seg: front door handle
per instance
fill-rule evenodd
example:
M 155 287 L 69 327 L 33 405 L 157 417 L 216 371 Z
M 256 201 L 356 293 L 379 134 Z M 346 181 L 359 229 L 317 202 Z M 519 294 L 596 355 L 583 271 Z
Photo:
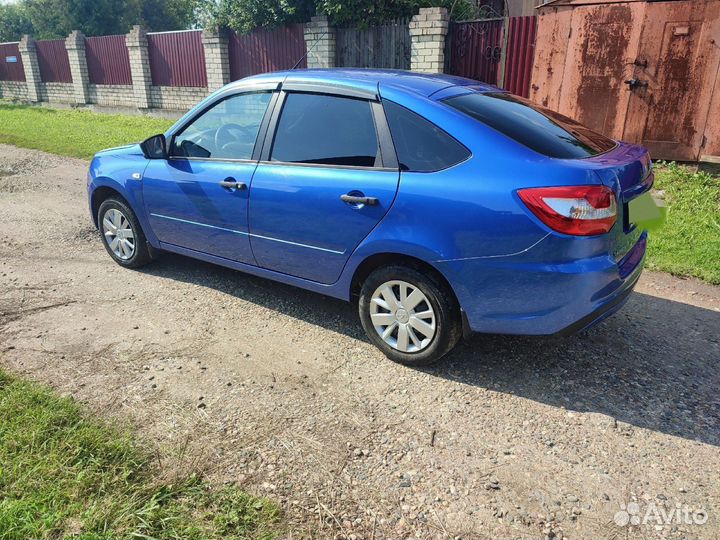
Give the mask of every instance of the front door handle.
M 233 179 L 229 177 L 219 183 L 220 187 L 226 188 L 242 190 L 247 188 L 246 184 L 242 182 L 238 182 Z
M 347 194 L 343 194 L 340 198 L 342 201 L 351 204 L 360 205 L 364 205 L 373 206 L 378 205 L 379 201 L 377 198 L 373 197 L 359 196 Z

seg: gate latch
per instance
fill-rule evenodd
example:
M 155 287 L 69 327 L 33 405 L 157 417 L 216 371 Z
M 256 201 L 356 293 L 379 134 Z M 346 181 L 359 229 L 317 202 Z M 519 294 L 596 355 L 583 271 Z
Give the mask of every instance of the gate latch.
M 644 88 L 648 87 L 648 82 L 646 81 L 641 80 L 633 78 L 634 79 L 626 80 L 625 82 L 629 87 L 631 91 L 636 89 L 637 88 Z

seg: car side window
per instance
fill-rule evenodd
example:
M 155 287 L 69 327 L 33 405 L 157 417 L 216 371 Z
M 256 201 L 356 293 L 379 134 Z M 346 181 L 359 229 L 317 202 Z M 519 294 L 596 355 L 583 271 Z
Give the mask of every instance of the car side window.
M 366 100 L 334 96 L 304 93 L 287 93 L 278 124 L 270 157 L 271 161 L 297 163 L 368 167 L 379 166 L 381 162 L 377 135 L 370 103 Z
M 388 100 L 384 100 L 383 105 L 400 166 L 404 170 L 419 172 L 433 172 L 448 168 L 467 159 L 471 154 L 469 150 L 451 136 L 431 122 L 406 108 Z
M 271 97 L 271 92 L 259 92 L 234 95 L 221 101 L 183 128 L 183 130 L 173 138 L 170 154 L 175 157 L 181 157 L 215 159 L 251 159 L 253 150 L 261 123 Z

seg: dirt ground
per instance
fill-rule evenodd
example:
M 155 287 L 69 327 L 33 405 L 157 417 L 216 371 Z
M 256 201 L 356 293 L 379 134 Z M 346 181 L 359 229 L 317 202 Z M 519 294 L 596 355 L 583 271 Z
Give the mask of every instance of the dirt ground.
M 435 367 L 419 370 L 393 364 L 367 342 L 351 305 L 183 257 L 166 255 L 142 271 L 126 270 L 111 262 L 89 220 L 85 189 L 86 162 L 0 145 L 0 365 L 9 371 L 48 384 L 102 414 L 135 425 L 168 471 L 197 465 L 214 484 L 233 483 L 279 501 L 290 524 L 289 536 L 355 538 L 527 537 L 720 538 L 720 288 L 648 271 L 623 311 L 592 330 L 570 338 L 476 337 Z M 638 502 L 643 517 L 647 508 L 705 510 L 708 522 L 686 524 L 677 512 L 669 524 L 619 525 L 613 519 L 630 502 Z

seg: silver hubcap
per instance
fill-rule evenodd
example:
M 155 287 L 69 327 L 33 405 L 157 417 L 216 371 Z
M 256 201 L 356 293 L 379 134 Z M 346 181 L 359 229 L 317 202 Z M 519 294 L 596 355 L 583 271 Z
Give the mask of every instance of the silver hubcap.
M 370 317 L 374 327 L 380 337 L 393 348 L 402 352 L 411 353 L 418 352 L 426 348 L 432 341 L 435 335 L 436 327 L 434 310 L 424 293 L 414 285 L 400 280 L 393 280 L 383 284 L 373 293 L 370 306 Z
M 110 209 L 104 215 L 102 225 L 105 240 L 112 251 L 117 257 L 123 260 L 127 260 L 131 258 L 135 251 L 135 243 L 134 234 L 129 221 L 125 215 L 120 211 L 116 209 Z

